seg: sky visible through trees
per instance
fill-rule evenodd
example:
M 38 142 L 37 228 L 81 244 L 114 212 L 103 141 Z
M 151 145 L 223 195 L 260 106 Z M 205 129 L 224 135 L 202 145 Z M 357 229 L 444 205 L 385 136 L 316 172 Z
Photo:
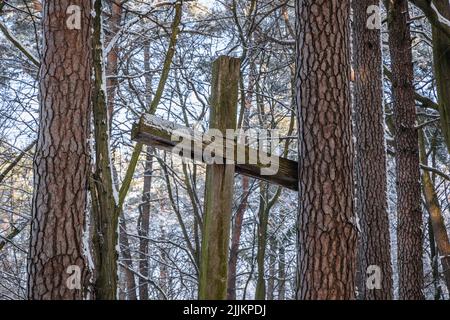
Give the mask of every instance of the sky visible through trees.
M 450 281 L 450 94 L 450 3 L 446 0 L 173 0 L 0 0 L 0 300 L 329 300 L 449 300 Z M 180 157 L 179 141 L 190 148 Z

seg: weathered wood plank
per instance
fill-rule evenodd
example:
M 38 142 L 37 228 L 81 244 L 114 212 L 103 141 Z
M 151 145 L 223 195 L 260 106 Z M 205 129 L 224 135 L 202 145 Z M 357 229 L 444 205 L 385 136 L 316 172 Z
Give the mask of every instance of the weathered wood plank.
M 228 257 L 234 187 L 235 164 L 231 164 L 211 164 L 207 166 L 206 173 L 204 205 L 204 223 L 202 237 L 199 289 L 199 300 L 225 300 L 227 291 Z M 222 56 L 213 62 L 212 79 L 212 90 L 210 114 L 210 127 L 219 130 L 225 134 L 227 129 L 235 129 L 237 120 L 238 87 L 240 74 L 240 59 Z
M 298 191 L 298 162 L 282 157 L 259 155 L 257 163 L 248 163 L 249 155 L 253 155 L 258 154 L 258 150 L 249 147 L 232 140 L 225 137 L 223 140 L 224 151 L 215 153 L 215 157 L 222 157 L 223 161 L 233 161 L 236 167 L 235 169 L 238 173 L 285 187 L 292 190 Z M 183 143 L 190 143 L 192 152 L 183 156 L 205 162 L 203 156 L 205 148 L 214 144 L 204 142 L 212 139 L 201 139 L 201 137 L 208 137 L 208 135 L 176 124 L 153 115 L 147 114 L 142 117 L 138 123 L 133 126 L 132 135 L 133 140 L 171 152 L 173 152 L 180 140 L 172 140 L 174 136 L 178 136 L 183 139 Z M 245 163 L 236 162 L 238 150 L 245 153 Z M 268 172 L 270 169 L 267 163 L 278 163 L 278 168 L 274 167 L 272 172 Z M 235 150 L 233 154 L 225 151 L 226 148 Z M 203 146 L 201 148 L 194 148 L 194 144 Z M 265 168 L 266 172 L 261 171 Z

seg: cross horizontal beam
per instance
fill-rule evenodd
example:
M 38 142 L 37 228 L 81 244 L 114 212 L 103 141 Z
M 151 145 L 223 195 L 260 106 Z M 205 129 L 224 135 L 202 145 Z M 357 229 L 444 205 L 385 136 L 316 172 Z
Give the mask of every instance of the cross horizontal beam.
M 223 138 L 223 151 L 221 148 L 215 149 L 215 158 L 223 159 L 223 163 L 234 163 L 236 172 L 248 176 L 287 188 L 296 191 L 298 190 L 298 162 L 282 157 L 264 155 L 257 150 L 236 142 L 234 139 Z M 132 134 L 132 140 L 156 147 L 156 148 L 171 152 L 180 151 L 176 148 L 180 140 L 174 139 L 175 136 L 183 139 L 183 144 L 190 143 L 194 145 L 200 146 L 200 148 L 192 148 L 190 155 L 183 154 L 184 157 L 204 161 L 203 155 L 206 147 L 213 145 L 198 137 L 205 137 L 205 134 L 149 114 L 145 114 L 138 123 L 133 125 Z M 256 163 L 252 163 L 248 161 L 241 162 L 236 160 L 238 151 L 245 153 L 245 159 L 248 160 L 250 155 L 258 155 Z M 278 163 L 271 173 L 268 163 Z M 227 152 L 226 150 L 234 150 L 234 153 Z

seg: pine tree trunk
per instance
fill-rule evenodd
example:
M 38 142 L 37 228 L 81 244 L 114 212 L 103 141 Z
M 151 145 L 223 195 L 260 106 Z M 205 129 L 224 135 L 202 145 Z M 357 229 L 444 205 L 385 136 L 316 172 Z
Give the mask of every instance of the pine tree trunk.
M 397 217 L 397 229 L 399 284 L 399 298 L 411 300 L 423 299 L 423 266 L 422 257 L 423 253 L 422 242 L 423 238 L 419 163 L 418 133 L 416 127 L 416 116 L 413 80 L 413 71 L 410 30 L 408 23 L 409 17 L 407 0 L 386 1 L 388 13 L 389 44 L 391 59 L 393 106 L 394 120 L 394 134 L 396 153 Z
M 357 222 L 354 214 L 353 193 L 353 157 L 350 90 L 350 0 L 296 0 L 297 26 L 296 25 L 297 48 L 296 95 L 299 119 L 299 205 L 298 234 L 297 299 L 354 299 L 355 287 Z
M 356 141 L 355 146 L 356 159 L 355 164 L 356 194 L 356 211 L 359 216 L 361 230 L 358 247 L 358 284 L 359 298 L 365 300 L 392 299 L 393 295 L 392 268 L 391 262 L 390 247 L 389 219 L 387 209 L 387 175 L 384 130 L 383 90 L 382 75 L 382 60 L 380 32 L 379 28 L 369 29 L 367 25 L 368 17 L 367 10 L 369 6 L 380 5 L 380 0 L 359 0 L 352 1 L 353 15 L 353 59 L 355 75 L 354 95 L 354 125 Z M 382 272 L 381 289 L 370 289 L 366 288 L 367 268 L 372 265 L 380 267 Z
M 92 63 L 90 39 L 92 24 L 91 10 L 92 6 L 90 0 L 72 0 L 50 1 L 43 1 L 43 54 L 40 73 L 40 125 L 34 163 L 34 191 L 32 207 L 31 241 L 29 254 L 28 275 L 28 298 L 33 299 L 83 299 L 88 288 L 88 269 L 84 255 L 82 241 L 87 201 L 87 188 L 89 173 L 89 150 L 88 143 L 90 131 L 89 123 L 90 109 L 91 69 Z M 81 29 L 69 29 L 66 23 L 67 16 L 66 11 L 70 5 L 78 5 L 81 9 Z

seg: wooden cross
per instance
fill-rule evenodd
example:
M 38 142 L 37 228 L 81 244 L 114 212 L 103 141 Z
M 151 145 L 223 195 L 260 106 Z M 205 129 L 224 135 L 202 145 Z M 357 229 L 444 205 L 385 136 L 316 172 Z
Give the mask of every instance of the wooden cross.
M 256 150 L 244 145 L 239 144 L 236 140 L 224 138 L 224 147 L 233 149 L 234 155 L 225 151 L 216 153 L 214 158 L 220 158 L 222 164 L 208 164 L 206 169 L 204 225 L 202 236 L 202 246 L 199 288 L 199 299 L 206 299 L 217 300 L 226 299 L 228 256 L 234 182 L 234 176 L 235 172 L 294 190 L 298 190 L 298 163 L 283 157 L 270 156 L 278 162 L 278 170 L 270 175 L 262 174 L 262 170 L 267 162 L 258 160 L 255 164 L 237 162 L 236 154 L 238 150 L 245 152 L 245 156 L 248 160 L 250 154 L 261 154 Z M 237 111 L 240 71 L 240 59 L 224 56 L 220 56 L 213 64 L 212 90 L 210 116 L 210 128 L 219 129 L 225 135 L 225 129 L 236 129 Z M 193 148 L 190 155 L 182 154 L 196 160 L 203 159 L 204 150 L 209 145 L 203 141 L 196 141 L 201 134 L 190 129 L 162 119 L 152 115 L 144 115 L 137 124 L 133 125 L 132 136 L 133 140 L 168 151 L 174 151 L 179 142 L 173 140 L 173 136 L 180 136 L 184 143 L 188 141 L 196 142 L 202 148 Z

